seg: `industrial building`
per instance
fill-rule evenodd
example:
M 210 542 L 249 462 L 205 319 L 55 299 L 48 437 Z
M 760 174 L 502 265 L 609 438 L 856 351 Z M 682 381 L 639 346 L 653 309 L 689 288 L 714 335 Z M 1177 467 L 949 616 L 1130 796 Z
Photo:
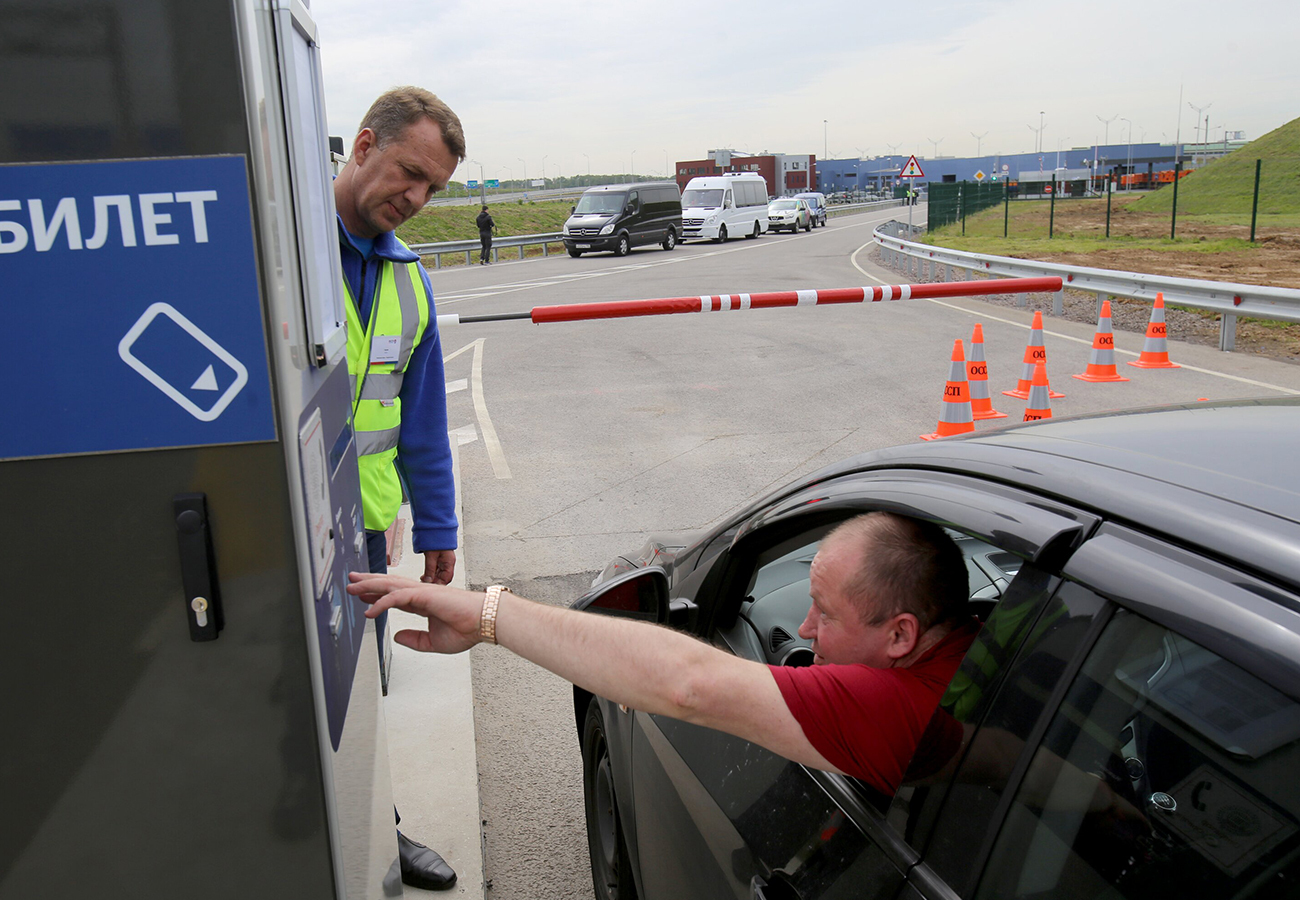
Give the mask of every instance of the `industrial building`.
M 676 162 L 675 166 L 677 183 L 683 190 L 692 177 L 724 174 L 728 172 L 756 172 L 766 179 L 769 197 L 789 196 L 800 192 L 817 189 L 817 158 L 812 154 L 751 154 L 730 149 L 709 150 L 707 159 Z
M 1098 145 L 1034 153 L 992 154 L 975 157 L 949 157 L 929 158 L 916 154 L 925 176 L 914 180 L 918 187 L 928 183 L 991 180 L 1028 181 L 1037 184 L 1051 181 L 1054 172 L 1058 173 L 1058 181 L 1087 182 L 1094 173 L 1098 177 L 1112 172 L 1119 178 L 1129 174 L 1137 177 L 1133 181 L 1150 184 L 1158 183 L 1157 173 L 1173 169 L 1177 158 L 1187 170 L 1244 146 L 1248 142 L 1240 138 L 1203 144 L 1184 143 L 1176 155 L 1176 145 L 1152 143 Z M 910 156 L 904 154 L 858 159 L 830 159 L 820 161 L 815 189 L 827 193 L 872 193 L 890 190 Z

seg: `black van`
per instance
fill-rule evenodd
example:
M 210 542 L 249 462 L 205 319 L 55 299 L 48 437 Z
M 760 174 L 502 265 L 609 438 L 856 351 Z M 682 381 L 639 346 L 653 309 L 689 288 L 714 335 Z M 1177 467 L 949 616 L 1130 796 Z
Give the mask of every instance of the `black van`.
M 616 256 L 625 256 L 633 246 L 658 243 L 666 250 L 672 250 L 680 239 L 682 224 L 681 192 L 675 182 L 646 182 L 641 183 L 592 187 L 584 193 L 563 228 L 563 241 L 570 255 L 576 258 L 589 251 L 612 250 Z

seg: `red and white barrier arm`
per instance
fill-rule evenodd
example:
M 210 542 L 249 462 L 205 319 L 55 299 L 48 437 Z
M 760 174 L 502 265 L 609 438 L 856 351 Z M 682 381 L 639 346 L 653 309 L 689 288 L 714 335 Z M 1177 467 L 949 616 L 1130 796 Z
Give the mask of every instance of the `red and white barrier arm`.
M 1062 279 L 1058 277 L 1039 277 L 921 284 L 735 294 L 539 306 L 528 312 L 478 316 L 438 315 L 438 326 L 516 319 L 530 319 L 535 324 L 612 318 L 754 309 L 764 309 L 897 300 L 943 298 L 1020 293 L 1054 292 L 1062 289 Z

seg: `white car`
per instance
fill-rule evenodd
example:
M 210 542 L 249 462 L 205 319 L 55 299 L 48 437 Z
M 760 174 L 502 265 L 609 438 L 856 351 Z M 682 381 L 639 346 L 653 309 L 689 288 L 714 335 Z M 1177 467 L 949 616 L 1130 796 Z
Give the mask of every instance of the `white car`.
M 780 198 L 770 202 L 768 206 L 768 227 L 770 231 L 778 231 L 786 229 L 795 234 L 801 228 L 806 231 L 811 231 L 812 227 L 810 210 L 805 200 L 797 198 Z

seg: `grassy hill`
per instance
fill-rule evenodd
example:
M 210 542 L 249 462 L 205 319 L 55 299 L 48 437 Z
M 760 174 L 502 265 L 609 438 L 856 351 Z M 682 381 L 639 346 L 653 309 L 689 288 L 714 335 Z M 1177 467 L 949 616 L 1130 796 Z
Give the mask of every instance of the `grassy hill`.
M 1235 219 L 1250 216 L 1256 159 L 1262 160 L 1259 206 L 1260 217 L 1300 213 L 1300 117 L 1188 175 L 1179 184 L 1178 215 L 1226 216 Z M 1130 207 L 1135 213 L 1169 213 L 1174 191 L 1166 187 L 1139 200 Z
M 397 229 L 397 235 L 408 244 L 477 239 L 478 232 L 475 220 L 480 210 L 479 205 L 428 207 Z M 489 203 L 489 210 L 497 226 L 497 234 L 501 236 L 558 232 L 569 215 L 570 209 L 575 201 L 568 199 L 530 203 Z

